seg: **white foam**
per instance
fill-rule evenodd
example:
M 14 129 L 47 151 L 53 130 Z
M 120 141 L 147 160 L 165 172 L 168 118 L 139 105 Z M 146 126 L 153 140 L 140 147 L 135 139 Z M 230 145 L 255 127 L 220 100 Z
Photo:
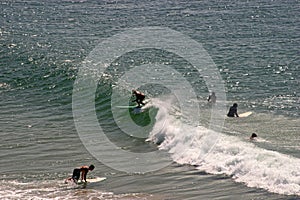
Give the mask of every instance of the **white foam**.
M 52 199 L 61 200 L 100 199 L 140 199 L 144 198 L 148 200 L 149 194 L 136 193 L 118 194 L 117 195 L 111 192 L 95 190 L 95 189 L 83 188 L 82 186 L 78 186 L 74 184 L 65 184 L 63 180 L 39 181 L 24 183 L 16 181 L 5 181 L 1 181 L 0 192 L 0 200 L 13 200 L 17 199 L 28 200 L 54 200 Z
M 231 177 L 237 182 L 243 183 L 250 187 L 262 188 L 274 193 L 290 195 L 300 195 L 300 159 L 287 155 L 257 147 L 254 143 L 247 140 L 243 141 L 237 137 L 224 135 L 220 133 L 212 134 L 212 131 L 200 126 L 196 127 L 185 123 L 181 123 L 179 119 L 171 114 L 168 109 L 171 107 L 166 101 L 160 102 L 154 101 L 160 109 L 157 114 L 156 123 L 149 137 L 152 141 L 160 144 L 158 148 L 166 150 L 171 154 L 173 160 L 180 164 L 184 164 L 197 165 L 197 168 L 211 174 L 225 174 Z M 207 136 L 218 134 L 219 137 L 212 149 L 206 145 Z

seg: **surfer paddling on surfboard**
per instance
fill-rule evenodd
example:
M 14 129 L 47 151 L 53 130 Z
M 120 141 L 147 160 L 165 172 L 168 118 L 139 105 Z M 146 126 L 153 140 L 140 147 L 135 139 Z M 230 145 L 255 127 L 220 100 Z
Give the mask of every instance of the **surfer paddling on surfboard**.
M 231 106 L 227 115 L 229 117 L 236 117 L 234 116 L 239 117 L 238 112 L 237 114 L 237 110 L 238 104 L 236 103 L 234 103 L 233 106 Z
M 87 174 L 89 171 L 93 171 L 95 167 L 94 165 L 89 165 L 91 166 L 81 166 L 80 168 L 76 168 L 73 170 L 73 174 L 72 177 L 66 179 L 65 182 L 66 184 L 67 182 L 72 180 L 73 182 L 77 184 L 80 177 L 80 172 L 81 174 L 81 181 L 83 181 L 87 182 L 86 178 Z
M 141 107 L 141 103 L 143 105 L 145 105 L 145 103 L 143 103 L 143 99 L 144 101 L 145 97 L 144 93 L 141 92 L 134 89 L 132 91 L 133 96 L 134 94 L 136 98 L 134 101 L 131 102 L 135 102 L 137 103 L 139 108 Z

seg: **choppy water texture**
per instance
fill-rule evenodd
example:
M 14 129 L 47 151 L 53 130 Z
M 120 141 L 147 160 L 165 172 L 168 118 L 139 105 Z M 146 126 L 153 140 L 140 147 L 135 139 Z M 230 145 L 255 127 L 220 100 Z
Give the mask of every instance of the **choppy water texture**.
M 0 128 L 1 140 L 0 145 L 1 199 L 280 199 L 300 199 L 300 160 L 299 111 L 300 105 L 299 88 L 300 5 L 299 1 L 161 1 L 59 1 L 0 1 Z M 225 118 L 223 130 L 217 132 L 210 130 L 211 105 L 206 100 L 212 86 L 206 84 L 201 72 L 195 71 L 187 60 L 179 55 L 159 49 L 140 49 L 127 53 L 108 64 L 105 74 L 94 73 L 98 83 L 97 91 L 90 91 L 85 88 L 76 88 L 86 94 L 95 93 L 95 107 L 97 120 L 109 140 L 119 148 L 128 152 L 145 153 L 157 150 L 168 153 L 172 161 L 170 165 L 159 170 L 140 174 L 121 172 L 107 166 L 90 154 L 81 141 L 75 127 L 72 104 L 73 89 L 80 70 L 88 63 L 86 59 L 97 45 L 109 38 L 128 29 L 150 27 L 168 28 L 183 34 L 202 45 L 212 59 L 224 82 L 227 100 L 222 102 L 228 107 L 237 102 L 239 114 L 250 110 L 254 113 L 248 117 L 236 119 Z M 115 107 L 132 105 L 130 97 L 132 86 L 129 80 L 118 80 L 126 71 L 134 75 L 136 66 L 145 67 L 145 80 L 152 78 L 153 84 L 140 85 L 139 89 L 145 93 L 149 102 L 144 112 L 133 115 L 133 108 Z M 159 82 L 163 77 L 150 77 L 151 72 L 160 72 L 158 66 L 174 69 L 178 72 L 165 77 L 172 86 L 181 81 L 180 76 L 190 84 L 196 94 L 196 98 L 183 100 L 175 96 L 172 90 Z M 95 164 L 96 169 L 89 173 L 90 177 L 108 177 L 104 182 L 89 184 L 86 188 L 64 184 L 63 180 L 71 173 L 75 166 Z M 199 120 L 186 113 L 187 107 L 182 107 L 181 101 L 186 105 L 199 105 Z M 254 131 L 259 137 L 251 142 L 249 138 Z M 118 94 L 118 101 L 112 103 L 112 94 Z M 79 105 L 85 107 L 84 99 Z M 213 148 L 207 146 L 213 141 Z M 107 156 L 112 152 L 102 152 Z M 116 162 L 123 159 L 115 157 Z

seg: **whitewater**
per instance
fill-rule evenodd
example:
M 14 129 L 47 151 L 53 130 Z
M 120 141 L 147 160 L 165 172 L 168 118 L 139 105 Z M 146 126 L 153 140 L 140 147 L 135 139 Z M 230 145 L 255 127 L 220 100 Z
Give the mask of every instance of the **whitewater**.
M 235 181 L 244 184 L 249 187 L 261 188 L 270 192 L 287 195 L 300 195 L 300 159 L 292 156 L 261 148 L 256 145 L 259 141 L 242 140 L 237 137 L 227 135 L 223 133 L 217 133 L 217 137 L 213 146 L 208 150 L 205 137 L 214 131 L 202 126 L 194 126 L 187 123 L 182 123 L 177 114 L 174 114 L 174 110 L 179 110 L 174 108 L 170 102 L 157 99 L 152 99 L 152 106 L 158 108 L 158 112 L 156 118 L 156 122 L 150 134 L 148 139 L 157 144 L 159 144 L 158 148 L 169 153 L 173 161 L 182 165 L 190 165 L 195 166 L 198 170 L 217 175 L 223 175 L 231 178 Z

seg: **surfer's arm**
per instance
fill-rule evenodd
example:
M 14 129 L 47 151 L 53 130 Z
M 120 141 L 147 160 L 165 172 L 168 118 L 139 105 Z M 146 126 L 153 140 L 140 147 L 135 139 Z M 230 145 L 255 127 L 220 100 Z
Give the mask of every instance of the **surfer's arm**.
M 86 179 L 88 168 L 88 166 L 82 166 L 81 169 L 81 181 L 83 181 L 83 179 L 86 183 Z
M 131 102 L 136 102 L 138 99 L 137 95 L 133 94 L 135 95 L 132 95 L 136 98 Z
M 86 174 L 87 174 L 85 170 L 82 170 L 81 179 L 81 181 L 85 180 L 83 181 L 87 182 L 86 179 Z

